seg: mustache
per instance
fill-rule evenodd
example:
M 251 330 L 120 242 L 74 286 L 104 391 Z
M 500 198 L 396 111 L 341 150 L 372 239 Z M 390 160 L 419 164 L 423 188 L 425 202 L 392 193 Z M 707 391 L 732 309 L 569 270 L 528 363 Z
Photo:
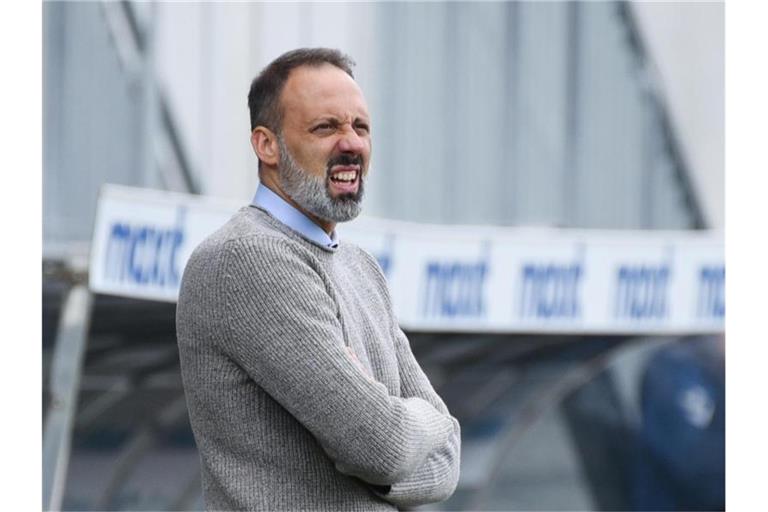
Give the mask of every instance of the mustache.
M 341 165 L 345 166 L 356 165 L 362 168 L 363 164 L 363 159 L 361 155 L 356 155 L 343 153 L 330 159 L 327 165 L 327 174 L 330 175 L 331 168 L 337 165 Z

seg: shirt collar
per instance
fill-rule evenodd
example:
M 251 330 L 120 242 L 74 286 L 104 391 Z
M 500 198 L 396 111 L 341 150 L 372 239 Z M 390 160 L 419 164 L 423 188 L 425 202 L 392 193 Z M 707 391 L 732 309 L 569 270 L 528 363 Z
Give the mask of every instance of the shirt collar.
M 266 186 L 260 183 L 252 201 L 252 205 L 262 208 L 268 212 L 275 218 L 292 229 L 298 232 L 312 241 L 324 247 L 338 248 L 338 238 L 335 230 L 329 235 L 308 217 Z

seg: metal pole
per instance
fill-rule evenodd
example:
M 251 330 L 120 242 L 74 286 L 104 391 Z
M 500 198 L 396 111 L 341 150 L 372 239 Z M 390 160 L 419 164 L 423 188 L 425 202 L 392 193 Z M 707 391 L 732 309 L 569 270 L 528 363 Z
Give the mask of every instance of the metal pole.
M 581 166 L 579 158 L 580 144 L 580 135 L 581 69 L 581 17 L 582 7 L 576 2 L 567 4 L 567 59 L 566 66 L 567 78 L 565 84 L 566 88 L 565 119 L 565 139 L 566 143 L 563 162 L 562 189 L 562 207 L 558 224 L 565 227 L 571 227 L 577 225 L 585 219 L 579 207 L 579 171 Z
M 160 110 L 156 76 L 155 75 L 155 26 L 156 6 L 150 3 L 146 6 L 149 11 L 143 30 L 143 118 L 144 125 L 143 134 L 143 156 L 144 186 L 154 188 L 158 186 L 159 173 L 156 164 L 157 147 L 156 142 L 160 136 L 159 131 Z
M 521 68 L 520 59 L 522 39 L 521 34 L 521 5 L 516 2 L 509 2 L 504 4 L 506 23 L 504 41 L 504 52 L 505 113 L 503 121 L 503 133 L 508 134 L 504 148 L 504 162 L 499 186 L 500 198 L 501 224 L 510 225 L 519 224 L 521 211 L 520 205 L 522 184 L 523 185 L 520 152 L 520 137 L 521 133 L 520 118 L 521 105 L 520 92 L 520 74 Z
M 69 291 L 63 305 L 52 362 L 50 384 L 51 402 L 44 429 L 43 440 L 43 510 L 60 510 L 64 493 L 77 400 L 92 306 L 92 295 L 85 282 L 73 286 Z

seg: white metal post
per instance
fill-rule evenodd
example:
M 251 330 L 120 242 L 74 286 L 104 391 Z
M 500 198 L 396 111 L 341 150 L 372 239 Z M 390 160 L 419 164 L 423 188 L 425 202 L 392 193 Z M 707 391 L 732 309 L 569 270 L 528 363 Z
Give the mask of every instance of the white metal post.
M 69 459 L 72 432 L 76 410 L 78 394 L 92 306 L 92 295 L 85 283 L 78 283 L 70 289 L 63 304 L 53 356 L 50 382 L 51 402 L 44 427 L 43 440 L 43 510 L 61 510 Z

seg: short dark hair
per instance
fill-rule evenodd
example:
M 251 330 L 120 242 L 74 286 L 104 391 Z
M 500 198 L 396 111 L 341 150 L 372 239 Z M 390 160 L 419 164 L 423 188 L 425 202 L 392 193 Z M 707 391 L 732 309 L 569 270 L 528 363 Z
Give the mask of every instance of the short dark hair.
M 280 106 L 280 97 L 284 86 L 292 70 L 301 66 L 320 66 L 327 63 L 335 66 L 346 72 L 350 77 L 354 78 L 352 68 L 356 64 L 350 57 L 336 49 L 322 48 L 300 48 L 283 54 L 273 61 L 252 81 L 248 96 L 248 105 L 250 112 L 251 131 L 258 126 L 264 126 L 275 132 L 279 132 L 282 121 L 282 112 Z

